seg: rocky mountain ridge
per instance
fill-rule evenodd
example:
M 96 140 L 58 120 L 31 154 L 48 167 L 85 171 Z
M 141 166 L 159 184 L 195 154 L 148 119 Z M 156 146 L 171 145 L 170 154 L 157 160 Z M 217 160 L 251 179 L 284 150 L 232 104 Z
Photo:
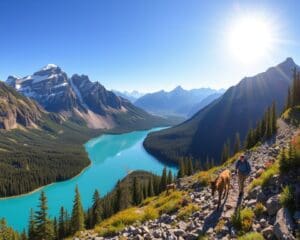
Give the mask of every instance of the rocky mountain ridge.
M 48 111 L 58 113 L 66 119 L 74 120 L 77 122 L 84 122 L 89 128 L 102 129 L 111 129 L 117 127 L 121 127 L 125 125 L 138 123 L 139 125 L 143 122 L 156 122 L 166 126 L 167 121 L 158 117 L 153 116 L 131 104 L 129 101 L 118 96 L 111 91 L 106 90 L 105 87 L 98 82 L 92 82 L 88 76 L 76 74 L 69 78 L 65 72 L 59 67 L 53 64 L 49 64 L 38 71 L 31 75 L 21 78 L 14 76 L 9 76 L 6 83 L 14 88 L 23 95 L 35 100 Z M 159 125 L 155 124 L 151 127 Z

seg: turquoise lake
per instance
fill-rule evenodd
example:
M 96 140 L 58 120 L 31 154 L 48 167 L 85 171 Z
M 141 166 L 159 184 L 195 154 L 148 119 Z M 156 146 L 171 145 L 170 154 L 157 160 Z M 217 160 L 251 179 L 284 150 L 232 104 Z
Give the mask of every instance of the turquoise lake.
M 45 192 L 48 199 L 49 213 L 50 217 L 58 216 L 60 207 L 63 206 L 67 209 L 69 213 L 71 212 L 75 186 L 78 185 L 81 195 L 83 205 L 85 209 L 91 205 L 92 195 L 95 189 L 99 190 L 102 196 L 111 190 L 119 179 L 121 179 L 127 175 L 128 171 L 137 170 L 146 170 L 160 175 L 164 165 L 145 151 L 142 144 L 148 133 L 159 129 L 154 129 L 145 131 L 137 131 L 129 133 L 116 135 L 103 135 L 97 138 L 91 140 L 84 145 L 91 161 L 91 166 L 86 169 L 78 176 L 70 180 L 53 184 L 42 188 Z M 25 228 L 27 230 L 29 214 L 31 208 L 36 209 L 38 204 L 38 200 L 41 190 L 29 194 L 17 197 L 0 200 L 0 218 L 6 218 L 8 224 L 17 230 L 21 231 Z M 169 167 L 174 173 L 177 171 L 173 165 Z

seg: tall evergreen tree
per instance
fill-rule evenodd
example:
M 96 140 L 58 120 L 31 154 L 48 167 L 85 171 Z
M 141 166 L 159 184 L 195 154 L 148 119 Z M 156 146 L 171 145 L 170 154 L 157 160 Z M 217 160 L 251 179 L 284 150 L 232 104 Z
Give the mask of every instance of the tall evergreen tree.
M 288 93 L 286 102 L 286 106 L 285 109 L 288 109 L 292 107 L 292 95 L 291 91 L 292 91 L 290 87 L 289 86 Z
M 65 218 L 64 216 L 65 228 L 65 236 L 70 235 L 71 233 L 71 220 L 68 212 L 66 208 L 64 211 Z
M 48 208 L 47 203 L 47 199 L 45 194 L 44 191 L 42 191 L 39 199 L 40 203 L 39 206 L 39 210 L 36 211 L 35 216 L 35 221 L 36 229 L 35 231 L 36 239 L 45 239 L 50 240 L 54 239 L 54 232 L 53 225 L 49 218 L 48 217 L 48 212 L 47 214 Z
M 129 188 L 127 184 L 121 184 L 121 182 L 120 181 L 117 185 L 116 196 L 116 211 L 120 211 L 125 209 L 129 207 L 131 203 L 131 198 Z
M 227 160 L 230 156 L 230 144 L 228 140 L 225 144 L 224 142 L 223 149 L 221 157 L 221 162 L 223 163 L 227 161 Z
M 272 117 L 272 123 L 271 121 L 272 127 L 272 135 L 276 133 L 277 129 L 277 117 L 276 108 L 276 104 L 277 103 L 273 102 L 272 107 L 271 113 L 272 115 L 271 119 Z
M 59 239 L 63 239 L 66 235 L 66 231 L 65 218 L 65 212 L 63 207 L 61 207 L 60 210 L 59 218 L 58 223 L 58 235 Z
M 146 184 L 144 183 L 142 184 L 143 194 L 143 199 L 146 199 L 148 196 L 148 189 Z
M 187 159 L 186 164 L 187 164 L 186 169 L 186 174 L 189 176 L 193 174 L 194 170 L 192 159 L 191 157 Z
M 27 231 L 23 230 L 20 237 L 20 240 L 28 240 L 26 233 L 26 232 Z
M 133 182 L 133 197 L 132 195 L 133 204 L 136 205 L 140 204 L 142 200 L 142 191 L 140 183 L 138 181 L 137 177 L 134 177 Z
M 173 181 L 173 175 L 171 170 L 168 171 L 167 184 L 171 184 Z
M 160 190 L 161 192 L 165 190 L 166 190 L 167 182 L 167 170 L 165 166 L 164 169 L 163 168 L 160 184 Z
M 181 158 L 179 162 L 179 168 L 178 172 L 177 177 L 180 178 L 184 177 L 186 175 L 186 171 L 184 162 L 182 158 Z
M 53 223 L 54 235 L 54 239 L 57 240 L 59 239 L 58 232 L 58 225 L 56 217 L 54 217 Z
M 75 190 L 75 195 L 73 203 L 73 206 L 71 218 L 71 233 L 73 234 L 77 232 L 78 231 L 84 230 L 84 212 L 79 191 L 77 184 Z
M 95 190 L 94 194 L 93 195 L 92 215 L 92 226 L 94 226 L 99 223 L 102 219 L 102 208 L 100 195 L 98 190 Z
M 234 153 L 234 154 L 240 151 L 241 147 L 241 144 L 240 137 L 239 133 L 236 133 L 235 138 L 234 147 L 234 151 L 233 149 Z
M 29 223 L 28 228 L 28 235 L 29 239 L 34 240 L 36 239 L 36 227 L 34 217 L 34 213 L 33 209 L 30 209 Z
M 151 177 L 148 182 L 148 196 L 150 197 L 154 196 L 155 192 L 154 194 L 153 178 L 154 177 Z

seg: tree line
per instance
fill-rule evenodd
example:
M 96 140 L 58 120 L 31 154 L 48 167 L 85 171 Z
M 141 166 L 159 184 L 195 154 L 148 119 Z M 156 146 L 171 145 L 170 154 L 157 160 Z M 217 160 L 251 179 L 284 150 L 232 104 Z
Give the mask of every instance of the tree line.
M 292 85 L 288 90 L 288 94 L 286 102 L 286 109 L 288 109 L 295 106 L 300 105 L 300 73 L 295 69 L 294 68 L 293 76 L 293 80 Z

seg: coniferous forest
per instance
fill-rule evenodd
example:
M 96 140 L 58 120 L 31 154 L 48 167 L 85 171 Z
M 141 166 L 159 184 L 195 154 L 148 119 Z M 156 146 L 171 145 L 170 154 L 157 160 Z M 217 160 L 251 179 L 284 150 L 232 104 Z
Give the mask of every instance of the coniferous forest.
M 167 185 L 173 183 L 174 179 L 172 172 L 164 168 L 161 177 L 144 171 L 136 171 L 131 173 L 122 180 L 118 181 L 114 189 L 104 197 L 101 197 L 100 192 L 96 189 L 92 197 L 92 204 L 85 212 L 81 201 L 80 190 L 77 186 L 74 192 L 73 207 L 71 212 L 69 212 L 62 206 L 59 210 L 58 218 L 50 218 L 48 211 L 47 197 L 44 191 L 41 192 L 38 205 L 38 209 L 36 211 L 30 210 L 30 216 L 28 220 L 28 228 L 21 233 L 17 233 L 13 229 L 8 227 L 4 219 L 1 220 L 0 225 L 0 240 L 4 236 L 13 236 L 7 239 L 24 240 L 26 239 L 35 240 L 45 239 L 50 240 L 60 240 L 73 235 L 77 232 L 86 229 L 90 229 L 103 220 L 122 210 L 123 210 L 131 206 L 138 206 L 145 198 L 155 196 L 166 190 Z

